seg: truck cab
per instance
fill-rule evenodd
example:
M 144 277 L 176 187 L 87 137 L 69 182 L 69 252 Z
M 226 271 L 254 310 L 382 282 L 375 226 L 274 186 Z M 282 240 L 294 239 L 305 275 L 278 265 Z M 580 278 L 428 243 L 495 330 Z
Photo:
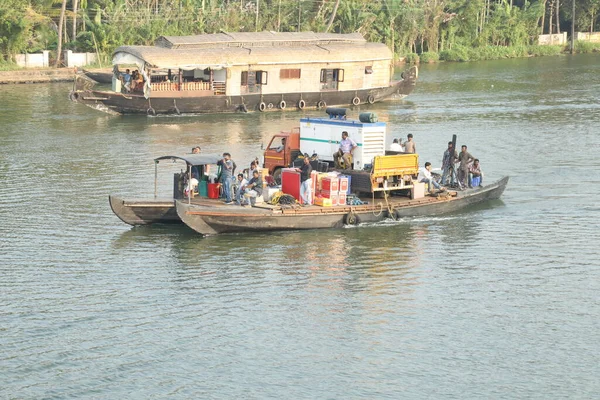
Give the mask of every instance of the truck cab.
M 283 131 L 273 136 L 266 149 L 264 152 L 264 161 L 263 168 L 268 169 L 270 175 L 272 175 L 275 181 L 279 182 L 282 168 L 290 166 L 293 160 L 297 158 L 300 153 L 300 128 L 297 127 L 288 132 Z

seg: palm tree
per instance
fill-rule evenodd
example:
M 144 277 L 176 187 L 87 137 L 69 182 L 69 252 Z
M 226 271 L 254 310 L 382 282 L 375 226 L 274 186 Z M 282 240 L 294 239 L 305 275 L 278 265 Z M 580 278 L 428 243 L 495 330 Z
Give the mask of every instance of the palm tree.
M 337 11 L 339 6 L 340 0 L 337 0 L 335 4 L 327 26 L 325 32 L 329 32 L 333 24 Z
M 57 56 L 56 60 L 55 67 L 58 68 L 60 62 L 62 49 L 62 33 L 64 21 L 67 0 L 62 0 L 61 14 L 60 15 L 58 27 L 58 41 Z

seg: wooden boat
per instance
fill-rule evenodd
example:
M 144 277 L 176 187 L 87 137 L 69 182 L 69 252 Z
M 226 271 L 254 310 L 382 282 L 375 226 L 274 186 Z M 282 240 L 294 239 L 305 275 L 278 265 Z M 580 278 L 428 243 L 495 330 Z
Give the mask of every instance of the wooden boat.
M 113 75 L 113 68 L 111 67 L 109 68 L 82 69 L 84 75 L 95 81 L 99 83 L 106 84 L 111 84 Z
M 131 225 L 144 225 L 158 223 L 172 224 L 173 223 L 183 223 L 176 212 L 175 203 L 175 199 L 179 199 L 183 198 L 185 182 L 185 175 L 191 176 L 193 168 L 197 168 L 198 174 L 202 175 L 207 166 L 216 164 L 221 157 L 217 155 L 193 154 L 176 156 L 163 156 L 155 159 L 155 194 L 154 198 L 148 199 L 128 199 L 113 195 L 109 195 L 109 201 L 111 208 L 116 215 L 124 222 Z M 166 199 L 157 197 L 157 170 L 158 166 L 161 161 L 184 161 L 186 164 L 185 172 L 175 173 L 174 177 L 173 198 Z
M 177 37 L 160 37 L 153 46 L 120 46 L 113 55 L 113 65 L 117 67 L 111 91 L 79 87 L 76 79 L 74 89 L 70 94 L 70 100 L 113 114 L 161 114 L 210 113 L 314 109 L 329 106 L 340 106 L 368 104 L 407 96 L 414 89 L 418 75 L 417 67 L 408 68 L 397 82 L 392 80 L 393 66 L 393 54 L 385 44 L 368 42 L 359 34 L 331 34 L 307 32 L 261 32 L 257 33 L 225 33 Z M 132 89 L 123 88 L 118 77 L 127 69 L 139 71 L 141 76 Z
M 250 208 L 241 206 L 226 205 L 216 200 L 196 199 L 176 200 L 177 214 L 184 223 L 197 232 L 206 235 L 234 232 L 267 231 L 336 228 L 366 222 L 377 222 L 387 218 L 396 218 L 445 214 L 461 210 L 478 203 L 499 198 L 505 189 L 509 178 L 505 177 L 493 183 L 482 187 L 453 192 L 435 197 L 428 196 L 415 200 L 405 197 L 390 196 L 377 199 L 368 198 L 369 204 L 352 206 L 346 205 L 327 207 L 314 206 L 302 207 L 287 207 L 264 205 L 259 205 Z

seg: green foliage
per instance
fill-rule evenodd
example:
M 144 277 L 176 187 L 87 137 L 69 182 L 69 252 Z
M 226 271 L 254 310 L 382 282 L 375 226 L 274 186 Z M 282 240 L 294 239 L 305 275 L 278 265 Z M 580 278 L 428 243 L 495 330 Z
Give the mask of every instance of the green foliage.
M 1 57 L 0 60 L 0 71 L 10 71 L 22 69 L 18 65 L 12 62 L 6 61 L 4 61 Z
M 420 58 L 418 54 L 414 53 L 410 53 L 405 56 L 404 61 L 408 64 L 412 64 L 410 65 L 417 64 L 420 62 Z
M 440 52 L 439 56 L 440 60 L 446 61 L 450 61 L 461 62 L 470 61 L 469 48 L 462 46 L 456 46 L 450 50 L 444 50 Z
M 583 41 L 576 41 L 575 44 L 575 52 L 580 53 L 585 53 L 600 52 L 600 43 L 594 43 Z
M 553 56 L 558 55 L 564 52 L 567 47 L 559 45 L 546 45 L 542 46 L 538 45 L 529 45 L 527 49 L 528 54 L 532 56 Z
M 80 0 L 76 15 L 73 9 L 73 0 L 67 0 L 65 48 L 81 51 L 98 51 L 108 59 L 116 47 L 124 44 L 139 45 L 151 45 L 160 35 L 189 35 L 205 33 L 228 32 L 278 31 L 282 32 L 305 31 L 324 32 L 332 16 L 333 22 L 329 32 L 345 33 L 360 32 L 367 40 L 386 43 L 397 56 L 419 52 L 421 62 L 434 62 L 438 59 L 463 61 L 547 54 L 556 54 L 556 49 L 528 47 L 536 43 L 539 34 L 548 30 L 552 0 L 513 1 L 509 0 L 453 0 L 435 1 L 413 0 L 343 0 L 333 15 L 335 1 L 279 0 L 255 1 L 203 0 Z M 56 48 L 61 0 L 0 0 L 0 58 L 8 60 L 17 52 Z M 578 0 L 575 24 L 579 31 L 593 31 L 600 25 L 600 0 Z M 561 30 L 567 30 L 571 23 L 570 7 L 560 7 Z M 595 46 L 582 44 L 581 51 L 594 51 Z M 406 58 L 413 62 L 420 58 L 414 54 Z M 73 40 L 73 22 L 75 22 L 77 37 Z M 541 27 L 541 16 L 545 14 L 544 27 Z
M 440 57 L 438 53 L 434 52 L 425 52 L 421 54 L 420 55 L 420 62 L 423 63 L 434 63 L 439 61 Z
M 27 48 L 27 40 L 31 27 L 31 22 L 22 16 L 26 13 L 26 8 L 23 2 L 16 0 L 3 0 L 0 6 L 0 60 L 5 60 L 10 61 L 11 56 Z

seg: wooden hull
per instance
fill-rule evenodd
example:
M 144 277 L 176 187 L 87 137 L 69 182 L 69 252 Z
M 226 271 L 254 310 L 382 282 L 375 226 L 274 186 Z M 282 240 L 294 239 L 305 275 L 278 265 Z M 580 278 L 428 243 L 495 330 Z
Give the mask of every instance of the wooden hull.
M 189 204 L 184 200 L 176 201 L 177 213 L 183 222 L 197 232 L 206 235 L 235 232 L 290 230 L 336 228 L 349 224 L 380 221 L 389 217 L 397 218 L 451 213 L 464 209 L 474 204 L 499 198 L 507 185 L 508 176 L 488 186 L 458 192 L 455 197 L 427 197 L 416 200 L 390 198 L 387 202 L 378 199 L 374 204 L 359 206 L 320 207 L 316 206 L 285 210 L 254 207 L 250 208 L 236 206 L 216 207 L 195 203 Z
M 131 225 L 144 225 L 156 223 L 182 223 L 181 219 L 177 215 L 173 200 L 126 200 L 113 196 L 109 196 L 109 202 L 114 213 L 124 222 Z
M 415 86 L 417 77 L 416 69 L 412 69 L 403 74 L 407 77 L 400 81 L 394 82 L 388 87 L 375 88 L 358 90 L 263 94 L 258 93 L 235 96 L 219 95 L 212 95 L 189 97 L 189 93 L 173 91 L 171 97 L 164 97 L 167 93 L 161 92 L 161 97 L 151 97 L 147 99 L 141 94 L 125 94 L 108 91 L 82 90 L 75 90 L 70 93 L 70 99 L 75 102 L 83 104 L 95 109 L 113 114 L 145 114 L 149 115 L 170 114 L 179 114 L 226 113 L 260 111 L 282 111 L 280 104 L 284 101 L 286 110 L 291 110 L 323 108 L 327 106 L 348 106 L 373 103 L 395 98 L 403 98 L 412 92 Z
M 83 69 L 83 73 L 88 77 L 99 83 L 106 84 L 111 84 L 112 82 L 113 72 L 112 68 L 102 68 L 98 69 Z

